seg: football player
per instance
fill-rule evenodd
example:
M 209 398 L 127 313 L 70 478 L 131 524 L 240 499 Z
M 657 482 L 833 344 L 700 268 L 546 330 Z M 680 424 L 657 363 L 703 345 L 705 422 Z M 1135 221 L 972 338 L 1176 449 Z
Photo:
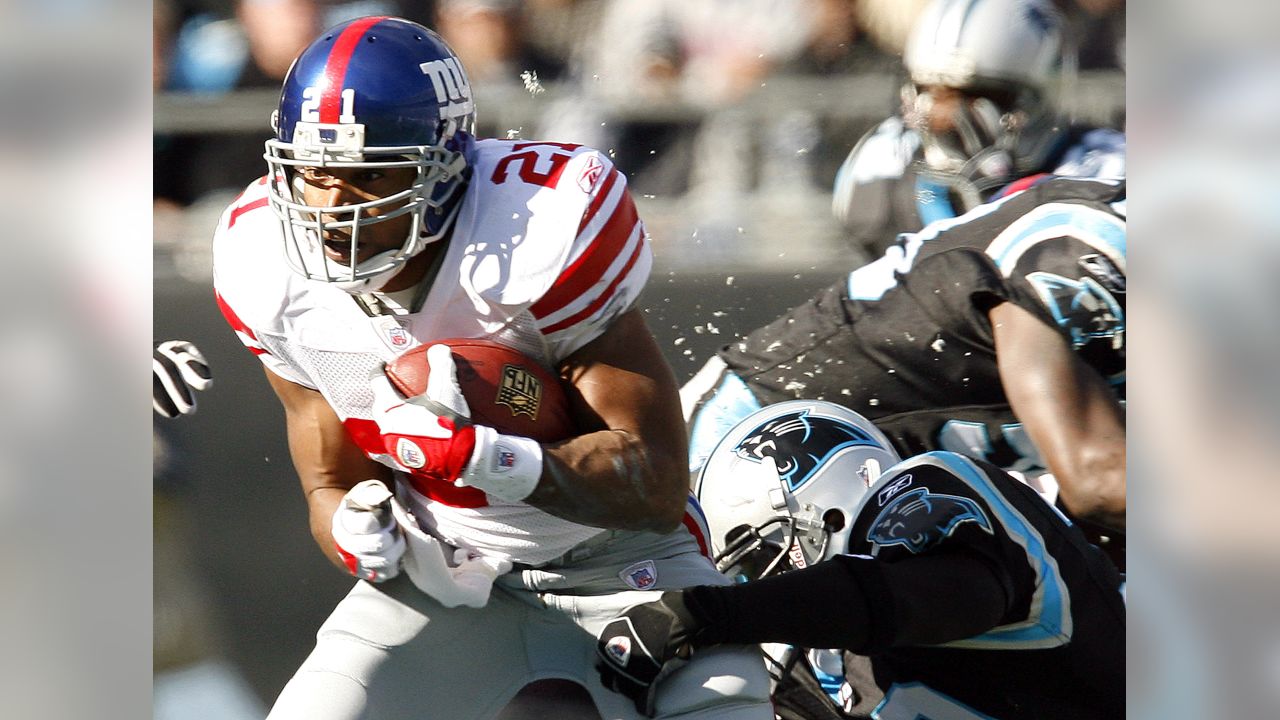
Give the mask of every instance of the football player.
M 601 673 L 611 687 L 632 697 L 642 697 L 682 663 L 723 644 L 768 643 L 804 648 L 839 648 L 870 657 L 875 680 L 885 694 L 870 716 L 887 720 L 930 718 L 934 720 L 1122 718 L 1125 705 L 1125 612 L 1117 569 L 1060 514 L 1028 486 L 991 464 L 948 452 L 930 452 L 901 461 L 876 426 L 845 407 L 821 401 L 787 401 L 758 410 L 732 429 L 716 447 L 697 484 L 722 568 L 751 580 L 740 584 L 689 588 L 631 608 L 606 625 L 597 642 Z
M 1110 528 L 1113 537 L 1125 528 L 1125 419 L 1124 415 L 1126 267 L 1125 184 L 1121 181 L 1048 178 L 1025 190 L 904 237 L 882 257 L 719 352 L 682 390 L 691 432 L 691 471 L 697 471 L 719 438 L 741 418 L 766 404 L 797 398 L 831 400 L 868 416 L 883 430 L 903 457 L 930 450 L 957 451 L 1027 476 L 1052 496 L 1055 492 L 1071 515 Z
M 909 76 L 902 90 L 902 114 L 886 119 L 857 143 L 838 171 L 833 192 L 833 213 L 849 231 L 851 241 L 874 258 L 883 253 L 900 232 L 914 232 L 933 221 L 963 214 L 1015 181 L 1044 173 L 1074 176 L 1119 177 L 1124 175 L 1125 136 L 1114 130 L 1081 126 L 1071 127 L 1056 114 L 1048 88 L 1059 61 L 1064 22 L 1050 0 L 936 0 L 924 9 L 913 26 L 902 60 Z
M 259 357 L 284 409 L 291 454 L 308 505 L 313 538 L 336 566 L 360 579 L 319 630 L 315 648 L 276 700 L 271 718 L 438 717 L 456 719 L 492 717 L 526 682 L 561 677 L 584 685 L 605 718 L 635 716 L 634 707 L 603 689 L 591 668 L 595 633 L 619 609 L 672 588 L 722 581 L 702 550 L 687 503 L 686 449 L 675 380 L 635 304 L 651 268 L 650 246 L 623 177 L 604 153 L 569 143 L 475 139 L 473 90 L 455 53 L 430 29 L 396 18 L 366 16 L 329 29 L 302 52 L 286 77 L 265 153 L 269 174 L 250 184 L 222 215 L 213 246 L 216 301 L 242 342 Z M 567 385 L 578 436 L 547 446 L 470 422 L 449 352 L 428 352 L 432 372 L 424 397 L 402 398 L 382 372 L 383 364 L 413 346 L 456 337 L 485 337 L 504 343 L 558 371 Z M 771 718 L 767 676 L 759 653 L 727 647 L 678 672 L 647 708 L 659 716 Z

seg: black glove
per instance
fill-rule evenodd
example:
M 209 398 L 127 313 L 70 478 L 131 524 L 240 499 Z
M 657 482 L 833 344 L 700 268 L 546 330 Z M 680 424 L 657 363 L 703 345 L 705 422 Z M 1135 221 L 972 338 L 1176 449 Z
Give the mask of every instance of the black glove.
M 187 341 L 167 341 L 156 346 L 153 351 L 153 409 L 160 415 L 169 418 L 192 413 L 196 407 L 195 391 L 204 390 L 212 384 L 210 369 L 198 348 Z
M 632 606 L 605 625 L 598 636 L 597 651 L 601 682 L 607 688 L 625 695 L 633 700 L 639 712 L 649 717 L 653 717 L 656 688 L 660 680 L 684 664 L 693 652 L 693 639 L 701 626 L 686 607 L 682 592 L 664 592 L 657 601 Z

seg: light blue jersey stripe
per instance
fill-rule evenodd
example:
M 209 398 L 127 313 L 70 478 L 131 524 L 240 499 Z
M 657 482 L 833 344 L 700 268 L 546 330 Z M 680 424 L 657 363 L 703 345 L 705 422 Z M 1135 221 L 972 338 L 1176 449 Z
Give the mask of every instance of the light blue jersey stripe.
M 978 206 L 964 215 L 939 220 L 928 225 L 918 232 L 900 234 L 898 243 L 890 247 L 882 257 L 849 273 L 847 290 L 849 298 L 854 300 L 873 301 L 881 299 L 885 293 L 897 285 L 896 273 L 905 273 L 913 266 L 923 244 L 935 239 L 944 231 L 994 212 L 1016 194 L 993 202 Z
M 956 213 L 949 199 L 949 188 L 943 184 L 929 181 L 921 177 L 917 177 L 916 188 L 917 207 L 923 226 L 939 221 L 955 217 Z
M 987 251 L 1005 276 L 1009 276 L 1019 259 L 1026 250 L 1043 240 L 1055 237 L 1069 236 L 1087 244 L 1108 257 L 1122 271 L 1126 271 L 1126 227 L 1124 221 L 1110 214 L 1087 206 L 1070 203 L 1049 203 L 1040 206 L 1024 215 L 999 234 L 988 247 Z
M 1036 573 L 1036 588 L 1027 619 L 1014 624 L 998 627 L 976 637 L 943 644 L 947 647 L 986 649 L 1032 649 L 1057 647 L 1069 642 L 1073 631 L 1069 594 L 1055 560 L 1049 553 L 1040 532 L 1004 497 L 982 470 L 959 454 L 935 451 L 923 455 L 903 465 L 930 464 L 947 469 L 976 491 L 986 502 L 1004 530 L 1025 551 L 1028 562 Z

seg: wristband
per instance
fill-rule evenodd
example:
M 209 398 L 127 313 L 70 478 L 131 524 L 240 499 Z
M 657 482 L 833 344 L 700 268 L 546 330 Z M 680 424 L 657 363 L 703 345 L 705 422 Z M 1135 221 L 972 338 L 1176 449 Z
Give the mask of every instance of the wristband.
M 534 491 L 540 479 L 543 463 L 543 450 L 538 442 L 530 438 L 502 434 L 487 426 L 475 425 L 475 444 L 470 461 L 455 485 L 476 487 L 488 494 L 508 502 L 521 502 Z

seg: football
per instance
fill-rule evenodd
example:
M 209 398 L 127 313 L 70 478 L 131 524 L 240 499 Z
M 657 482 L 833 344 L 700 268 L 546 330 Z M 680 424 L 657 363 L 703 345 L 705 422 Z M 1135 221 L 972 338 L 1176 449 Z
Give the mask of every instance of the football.
M 469 406 L 473 423 L 491 427 L 502 433 L 527 437 L 542 442 L 557 442 L 576 434 L 568 410 L 568 401 L 560 379 L 533 359 L 518 351 L 493 341 L 477 338 L 443 340 L 432 343 L 450 346 L 456 367 L 459 386 Z M 421 345 L 410 350 L 386 364 L 385 372 L 392 385 L 408 398 L 425 393 L 429 372 L 426 351 L 429 345 Z

